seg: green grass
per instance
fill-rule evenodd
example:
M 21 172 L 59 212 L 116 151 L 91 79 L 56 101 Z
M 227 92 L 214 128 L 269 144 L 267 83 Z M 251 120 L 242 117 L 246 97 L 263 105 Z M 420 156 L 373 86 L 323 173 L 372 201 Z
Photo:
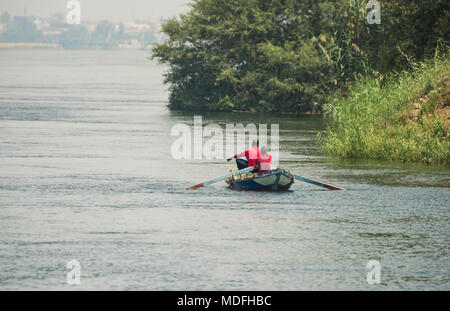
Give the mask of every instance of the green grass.
M 355 83 L 349 95 L 345 98 L 335 96 L 325 110 L 327 118 L 330 122 L 328 130 L 319 134 L 319 141 L 325 153 L 343 158 L 356 158 L 379 159 L 450 164 L 450 142 L 448 134 L 450 130 L 449 123 L 433 113 L 435 109 L 450 105 L 448 85 L 443 83 L 450 78 L 450 58 L 446 57 L 440 60 L 429 61 L 421 64 L 414 70 L 393 75 L 387 79 L 367 78 Z M 409 121 L 407 117 L 412 109 L 414 102 L 430 93 L 422 107 L 418 121 Z M 439 89 L 439 92 L 433 91 Z

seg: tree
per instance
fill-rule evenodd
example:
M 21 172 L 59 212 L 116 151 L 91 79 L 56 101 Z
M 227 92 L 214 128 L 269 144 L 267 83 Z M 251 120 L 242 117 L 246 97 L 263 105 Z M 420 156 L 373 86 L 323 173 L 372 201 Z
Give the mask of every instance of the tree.
M 6 11 L 4 11 L 4 12 L 0 17 L 0 24 L 9 24 L 11 22 L 11 18 L 10 14 Z
M 11 42 L 38 42 L 42 40 L 42 32 L 38 31 L 31 17 L 19 16 L 15 16 L 12 22 L 8 24 L 7 29 L 3 36 L 3 40 Z
M 383 1 L 382 21 L 383 31 L 378 34 L 377 41 L 385 43 L 379 51 L 378 56 L 378 69 L 383 72 L 387 72 L 393 69 L 400 70 L 408 65 L 408 56 L 416 60 L 421 60 L 428 57 L 433 56 L 437 45 L 441 43 L 448 46 L 450 38 L 449 18 L 450 14 L 450 3 L 445 0 L 395 0 L 391 1 Z
M 91 43 L 94 45 L 100 45 L 102 48 L 107 49 L 112 48 L 115 44 L 116 43 L 112 40 L 114 32 L 114 24 L 113 24 L 108 21 L 101 21 L 96 27 L 94 31 L 91 36 Z
M 71 49 L 76 49 L 86 47 L 89 43 L 90 38 L 87 30 L 84 26 L 80 25 L 72 25 L 68 30 L 64 32 L 59 35 L 59 41 L 64 48 Z
M 152 52 L 153 57 L 170 66 L 165 82 L 170 84 L 170 108 L 190 110 L 251 110 L 271 112 L 299 111 L 309 111 L 325 103 L 329 94 L 338 90 L 345 95 L 354 80 L 375 73 L 388 73 L 392 70 L 406 67 L 405 54 L 420 59 L 431 54 L 438 42 L 448 42 L 448 1 L 442 0 L 402 0 L 382 1 L 382 25 L 369 25 L 366 20 L 367 13 L 366 0 L 345 0 L 341 1 L 323 0 L 194 0 L 191 11 L 177 18 L 170 19 L 163 26 L 163 30 L 169 38 L 167 42 L 157 45 Z

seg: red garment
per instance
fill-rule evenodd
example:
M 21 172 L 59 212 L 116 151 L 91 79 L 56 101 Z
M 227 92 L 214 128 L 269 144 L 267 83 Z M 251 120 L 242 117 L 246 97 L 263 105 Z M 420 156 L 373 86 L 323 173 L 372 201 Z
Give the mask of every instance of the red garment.
M 260 151 L 258 147 L 256 146 L 242 152 L 238 154 L 234 155 L 234 158 L 238 158 L 244 156 L 245 156 L 248 161 L 248 167 L 254 166 L 254 165 L 256 161 L 260 156 Z
M 258 159 L 259 164 L 258 169 L 259 172 L 262 172 L 271 170 L 271 164 L 272 156 L 269 154 L 265 154 L 264 156 L 260 156 Z

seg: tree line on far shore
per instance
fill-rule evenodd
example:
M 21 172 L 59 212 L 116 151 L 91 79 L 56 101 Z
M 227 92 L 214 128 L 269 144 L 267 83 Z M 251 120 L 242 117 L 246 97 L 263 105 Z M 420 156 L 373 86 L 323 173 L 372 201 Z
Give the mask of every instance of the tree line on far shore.
M 50 43 L 59 44 L 65 48 L 70 49 L 98 48 L 107 49 L 116 48 L 122 43 L 137 41 L 143 46 L 156 44 L 159 40 L 155 35 L 156 27 L 154 23 L 143 21 L 136 21 L 139 23 L 151 26 L 151 30 L 145 31 L 138 33 L 127 33 L 123 23 L 115 23 L 104 20 L 96 23 L 91 32 L 84 24 L 74 25 L 68 24 L 64 19 L 64 15 L 58 14 L 49 20 L 37 18 L 32 16 L 11 16 L 6 10 L 0 17 L 0 23 L 5 28 L 0 35 L 0 42 Z M 45 31 L 38 28 L 36 22 L 42 22 L 46 24 Z

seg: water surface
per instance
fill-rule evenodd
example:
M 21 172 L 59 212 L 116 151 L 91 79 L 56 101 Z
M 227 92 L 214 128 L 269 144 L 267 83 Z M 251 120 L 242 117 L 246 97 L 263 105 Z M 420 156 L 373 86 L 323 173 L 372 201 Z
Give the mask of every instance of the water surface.
M 233 166 L 222 160 L 173 160 L 169 149 L 176 138 L 170 135 L 171 128 L 178 123 L 192 125 L 194 113 L 171 112 L 166 109 L 167 87 L 162 84 L 164 68 L 149 61 L 144 51 L 85 51 L 1 50 L 0 58 L 0 290 L 352 290 L 413 290 L 450 289 L 449 256 L 449 199 L 450 169 L 445 167 L 371 161 L 340 161 L 322 156 L 315 143 L 316 131 L 325 127 L 321 118 L 313 117 L 237 114 L 203 114 L 204 124 L 251 123 L 280 124 L 280 166 L 305 176 L 342 186 L 346 192 L 328 191 L 297 181 L 288 193 L 256 193 L 231 191 L 222 182 L 198 191 L 187 191 L 185 187 L 223 174 Z M 75 286 L 66 284 L 67 263 L 72 258 L 81 263 L 81 285 Z M 381 285 L 368 285 L 366 264 L 371 258 L 381 263 Z

